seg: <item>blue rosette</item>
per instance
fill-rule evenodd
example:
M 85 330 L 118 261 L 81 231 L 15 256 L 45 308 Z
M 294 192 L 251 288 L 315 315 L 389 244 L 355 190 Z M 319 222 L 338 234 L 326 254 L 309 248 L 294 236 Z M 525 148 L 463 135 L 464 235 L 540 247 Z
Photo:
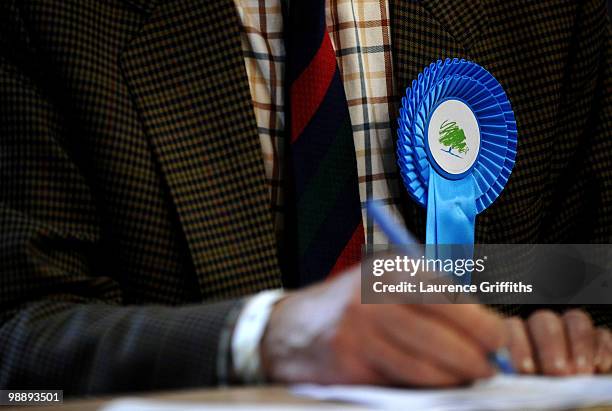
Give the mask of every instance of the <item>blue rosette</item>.
M 508 180 L 514 165 L 517 149 L 517 131 L 515 117 L 506 94 L 499 83 L 487 70 L 475 63 L 461 59 L 438 60 L 425 69 L 407 89 L 400 109 L 397 147 L 398 163 L 404 184 L 412 198 L 427 209 L 427 244 L 473 244 L 475 216 L 487 208 L 500 194 Z

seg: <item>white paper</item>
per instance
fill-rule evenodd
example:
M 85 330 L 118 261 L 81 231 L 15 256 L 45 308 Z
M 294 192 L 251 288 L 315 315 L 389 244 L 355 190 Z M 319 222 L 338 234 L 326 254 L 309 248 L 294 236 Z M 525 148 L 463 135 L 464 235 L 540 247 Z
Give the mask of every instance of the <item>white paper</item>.
M 295 404 L 275 403 L 259 404 L 237 403 L 203 402 L 197 402 L 159 401 L 139 399 L 131 399 L 127 398 L 113 401 L 99 411 L 231 411 L 299 411 L 346 410 L 346 406 L 342 406 L 330 404 Z
M 545 410 L 562 409 L 600 405 L 612 405 L 612 376 L 584 376 L 556 378 L 521 376 L 498 376 L 492 379 L 480 382 L 470 387 L 438 390 L 404 389 L 387 388 L 368 386 L 341 386 L 299 385 L 292 388 L 294 394 L 322 400 L 344 401 L 377 409 L 421 411 L 419 410 L 440 411 L 486 410 L 491 411 L 526 410 Z

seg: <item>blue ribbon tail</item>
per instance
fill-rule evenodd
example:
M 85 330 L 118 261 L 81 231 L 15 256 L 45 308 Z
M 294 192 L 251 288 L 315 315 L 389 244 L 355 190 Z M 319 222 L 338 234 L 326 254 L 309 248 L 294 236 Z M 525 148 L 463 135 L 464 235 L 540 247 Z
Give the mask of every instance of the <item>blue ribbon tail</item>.
M 476 196 L 474 182 L 470 175 L 460 180 L 448 180 L 432 170 L 429 176 L 427 208 L 426 243 L 435 245 L 436 258 L 444 260 L 449 259 L 456 261 L 460 259 L 469 259 L 473 258 L 476 209 Z M 455 270 L 452 276 L 456 283 L 471 284 L 471 271 L 465 270 L 459 271 Z

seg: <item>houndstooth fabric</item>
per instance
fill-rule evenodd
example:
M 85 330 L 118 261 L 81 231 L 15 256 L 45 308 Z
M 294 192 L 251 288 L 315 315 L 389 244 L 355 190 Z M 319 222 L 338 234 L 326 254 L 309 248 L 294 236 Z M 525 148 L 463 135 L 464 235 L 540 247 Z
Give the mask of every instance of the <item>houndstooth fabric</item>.
M 516 116 L 519 139 L 516 163 L 508 184 L 498 199 L 476 219 L 476 243 L 610 243 L 612 238 L 612 43 L 610 23 L 603 0 L 529 2 L 497 1 L 463 2 L 425 0 L 420 2 L 392 2 L 392 33 L 396 80 L 400 90 L 415 78 L 425 65 L 439 58 L 463 57 L 475 61 L 491 72 L 504 87 Z M 408 199 L 406 223 L 424 239 L 425 212 Z M 588 307 L 598 323 L 612 324 L 612 310 L 606 306 Z M 502 307 L 507 312 L 529 312 L 533 307 Z
M 241 304 L 239 297 L 281 285 L 260 149 L 240 47 L 239 24 L 232 0 L 211 2 L 176 1 L 157 5 L 146 3 L 60 1 L 39 3 L 3 2 L 0 7 L 0 175 L 0 300 L 1 304 L 0 353 L 0 384 L 3 388 L 40 387 L 65 389 L 66 394 L 206 385 L 216 383 L 217 342 L 229 311 Z

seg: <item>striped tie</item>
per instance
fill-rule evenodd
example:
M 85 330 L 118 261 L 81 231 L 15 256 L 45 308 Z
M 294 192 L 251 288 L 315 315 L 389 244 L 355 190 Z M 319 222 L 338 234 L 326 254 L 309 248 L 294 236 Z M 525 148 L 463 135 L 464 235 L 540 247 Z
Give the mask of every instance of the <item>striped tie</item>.
M 325 23 L 325 0 L 310 0 L 306 1 L 292 1 L 285 23 L 287 56 L 286 65 L 286 81 L 288 93 L 288 124 L 290 132 L 290 143 L 288 151 L 290 189 L 287 202 L 288 213 L 287 234 L 298 243 L 292 245 L 294 253 L 290 275 L 299 275 L 289 285 L 303 286 L 325 278 L 359 261 L 364 238 L 353 137 L 347 102 L 335 55 Z

